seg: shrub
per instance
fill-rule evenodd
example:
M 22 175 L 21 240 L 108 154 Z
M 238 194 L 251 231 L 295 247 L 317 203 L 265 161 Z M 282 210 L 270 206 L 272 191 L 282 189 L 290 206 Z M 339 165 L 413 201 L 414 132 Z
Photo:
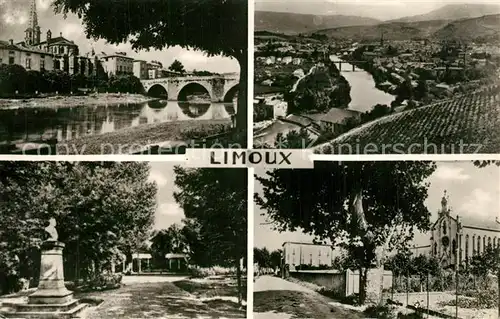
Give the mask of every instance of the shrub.
M 381 306 L 377 305 L 375 306 L 369 306 L 364 312 L 365 315 L 370 318 L 389 319 L 396 319 L 397 317 L 396 313 L 395 312 L 395 308 L 391 306 L 385 306 L 387 305 Z
M 121 286 L 122 278 L 122 274 L 120 273 L 115 274 L 109 273 L 104 273 L 98 275 L 91 279 L 86 282 L 83 286 L 78 289 L 81 290 L 103 290 L 119 288 Z
M 190 267 L 189 266 L 188 271 L 191 277 L 198 278 L 202 278 L 211 276 L 232 275 L 236 274 L 236 268 L 228 267 L 222 267 L 218 266 L 210 267 L 199 267 L 193 266 L 195 267 Z
M 485 291 L 465 292 L 469 298 L 461 297 L 458 298 L 458 305 L 460 308 L 477 309 L 492 309 L 497 307 L 498 299 L 499 297 L 497 292 L 493 290 L 483 290 Z M 440 306 L 456 306 L 456 300 L 455 299 L 439 303 Z

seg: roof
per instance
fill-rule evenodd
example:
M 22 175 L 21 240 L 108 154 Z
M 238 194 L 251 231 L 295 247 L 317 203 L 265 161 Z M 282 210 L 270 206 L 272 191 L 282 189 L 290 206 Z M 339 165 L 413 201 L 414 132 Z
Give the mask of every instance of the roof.
M 188 257 L 187 254 L 171 253 L 169 253 L 165 255 L 165 258 L 170 259 L 179 258 L 186 259 Z
M 331 247 L 329 248 L 333 247 L 331 245 L 321 244 L 308 243 L 298 242 L 285 242 L 281 245 L 283 246 L 287 244 L 302 245 L 318 246 Z
M 43 41 L 37 44 L 38 45 L 42 44 L 46 44 L 48 41 L 48 44 L 53 44 L 59 42 L 66 42 L 66 43 L 71 45 L 78 46 L 73 42 L 75 41 L 71 41 L 61 36 L 53 38 L 47 41 Z
M 480 153 L 500 153 L 500 95 L 499 88 L 490 87 L 484 88 L 481 92 L 471 93 L 429 105 L 386 116 L 355 128 L 326 143 L 316 146 L 313 150 L 318 153 L 331 154 L 345 153 L 354 154 L 397 154 L 408 153 L 419 154 Z
M 479 228 L 486 229 L 498 232 L 500 232 L 500 224 L 496 222 L 494 218 L 488 218 L 482 217 L 479 215 L 474 216 L 466 215 L 463 216 L 459 215 L 462 226 L 466 228 Z
M 52 55 L 51 53 L 44 51 L 34 47 L 28 47 L 21 44 L 10 44 L 10 42 L 6 41 L 0 40 L 0 48 L 5 48 L 9 50 L 14 50 L 28 52 L 43 54 L 48 55 Z

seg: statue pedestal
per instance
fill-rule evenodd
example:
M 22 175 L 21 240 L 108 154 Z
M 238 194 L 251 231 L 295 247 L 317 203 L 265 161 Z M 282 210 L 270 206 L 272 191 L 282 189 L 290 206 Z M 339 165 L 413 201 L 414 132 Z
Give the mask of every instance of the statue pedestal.
M 64 284 L 63 259 L 63 254 L 64 243 L 52 240 L 43 242 L 41 249 L 41 257 L 40 278 L 39 285 L 36 291 L 28 297 L 28 303 L 19 303 L 5 302 L 0 305 L 8 310 L 0 312 L 0 317 L 12 318 L 39 319 L 68 319 L 77 317 L 87 306 L 87 304 L 81 303 L 76 299 L 73 298 L 73 293 L 67 289 Z
M 73 293 L 67 289 L 64 284 L 63 257 L 63 250 L 65 246 L 63 243 L 56 241 L 45 241 L 42 245 L 40 271 L 40 278 L 37 290 L 29 296 L 29 304 L 65 304 L 73 299 Z

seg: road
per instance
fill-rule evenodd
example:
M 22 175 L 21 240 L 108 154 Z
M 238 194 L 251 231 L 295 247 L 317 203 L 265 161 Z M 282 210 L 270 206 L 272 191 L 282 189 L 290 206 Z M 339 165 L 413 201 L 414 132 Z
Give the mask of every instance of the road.
M 165 275 L 147 276 L 143 275 L 139 276 L 131 275 L 127 275 L 129 276 L 124 276 L 122 279 L 122 283 L 126 285 L 140 283 L 152 283 L 173 282 L 183 280 L 187 278 L 187 276 L 177 276 Z
M 254 319 L 293 319 L 297 318 L 324 319 L 340 318 L 351 319 L 359 319 L 364 318 L 357 312 L 330 305 L 331 300 L 310 289 L 295 283 L 287 281 L 283 279 L 271 276 L 262 276 L 257 278 L 254 287 Z
M 261 276 L 255 281 L 254 288 L 254 292 L 265 291 L 282 290 L 295 291 L 311 293 L 315 293 L 315 292 L 307 288 L 295 283 L 277 277 L 271 276 Z

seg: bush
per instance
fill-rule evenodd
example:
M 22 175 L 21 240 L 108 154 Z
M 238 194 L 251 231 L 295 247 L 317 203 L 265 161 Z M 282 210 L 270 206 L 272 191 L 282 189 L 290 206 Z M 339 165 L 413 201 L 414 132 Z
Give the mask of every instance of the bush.
M 391 306 L 382 306 L 376 305 L 378 306 L 369 306 L 364 312 L 365 315 L 370 318 L 390 319 L 394 319 L 398 318 L 395 312 L 395 308 Z
M 98 275 L 84 283 L 83 287 L 76 288 L 79 290 L 103 290 L 119 288 L 121 286 L 122 278 L 122 274 L 120 273 L 115 274 L 109 273 L 104 273 Z
M 498 300 L 499 296 L 495 290 L 483 290 L 485 291 L 466 292 L 466 295 L 470 298 L 460 297 L 458 299 L 458 305 L 460 308 L 477 309 L 492 309 L 497 307 Z M 455 299 L 439 303 L 440 306 L 456 306 L 456 300 Z
M 235 275 L 236 273 L 236 268 L 230 267 L 222 267 L 218 266 L 210 267 L 199 267 L 193 266 L 195 267 L 190 267 L 189 266 L 188 271 L 191 277 L 198 278 L 202 278 L 212 276 L 231 275 Z

